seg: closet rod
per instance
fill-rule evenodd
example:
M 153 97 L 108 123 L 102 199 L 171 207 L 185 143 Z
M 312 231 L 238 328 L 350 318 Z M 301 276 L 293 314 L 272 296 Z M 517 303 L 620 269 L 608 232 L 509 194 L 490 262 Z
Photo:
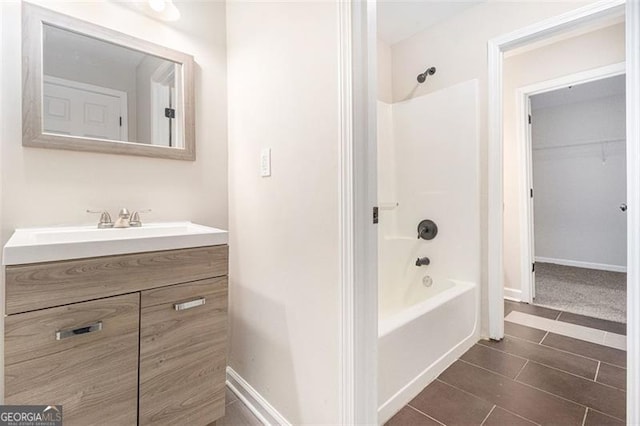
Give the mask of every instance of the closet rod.
M 584 146 L 596 145 L 612 143 L 621 142 L 626 142 L 626 139 L 612 139 L 608 140 L 603 140 L 586 142 L 573 144 L 553 145 L 533 147 L 533 150 L 544 150 L 551 149 L 566 148 Z

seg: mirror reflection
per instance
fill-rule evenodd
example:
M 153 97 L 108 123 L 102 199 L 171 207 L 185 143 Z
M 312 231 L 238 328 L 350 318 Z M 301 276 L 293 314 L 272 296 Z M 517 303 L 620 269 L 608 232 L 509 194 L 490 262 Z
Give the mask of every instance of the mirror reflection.
M 43 24 L 43 83 L 42 121 L 44 133 L 114 141 L 131 142 L 160 146 L 184 148 L 184 135 L 181 127 L 183 110 L 182 85 L 182 64 L 50 25 Z

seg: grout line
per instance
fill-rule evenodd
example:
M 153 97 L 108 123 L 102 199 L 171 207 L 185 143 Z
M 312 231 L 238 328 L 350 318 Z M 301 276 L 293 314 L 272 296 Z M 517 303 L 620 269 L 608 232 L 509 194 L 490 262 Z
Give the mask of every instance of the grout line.
M 502 350 L 498 348 L 494 348 L 494 347 L 478 343 L 478 345 L 491 350 L 504 354 L 514 357 L 519 359 L 528 360 L 528 358 L 518 355 L 507 352 Z M 458 359 L 462 360 L 462 357 Z M 474 364 L 470 362 L 469 362 L 467 363 Z M 509 336 L 512 337 L 514 336 Z M 534 342 L 529 342 L 532 343 Z
M 456 360 L 488 372 L 495 375 L 512 381 L 512 382 L 520 384 L 529 388 L 534 389 L 546 394 L 571 403 L 581 407 L 587 408 L 587 406 L 581 403 L 564 397 L 521 381 L 517 381 L 508 376 L 496 372 L 464 360 L 462 359 Z M 495 404 L 494 400 L 489 400 L 453 385 L 437 377 L 436 380 L 474 397 L 490 403 Z M 566 371 L 533 361 L 530 362 L 542 365 L 553 370 L 559 371 L 584 380 L 590 381 L 595 383 L 595 381 L 586 378 Z M 588 407 L 590 410 L 599 412 L 613 418 L 618 419 L 618 417 L 616 417 L 611 414 L 601 412 L 590 407 Z M 597 382 L 600 385 L 619 391 L 620 389 L 603 383 Z M 524 418 L 527 420 L 532 421 L 532 420 Z
M 580 326 L 593 329 L 593 330 L 597 330 L 612 334 L 618 335 L 626 337 L 628 335 L 624 334 L 616 333 L 612 331 L 609 329 L 601 328 L 590 326 L 588 326 L 574 322 L 565 321 L 561 319 L 559 314 L 557 321 L 562 322 L 567 324 L 571 324 Z M 596 320 L 615 323 L 618 324 L 622 324 L 620 323 L 615 321 L 603 319 L 595 317 L 591 317 L 587 315 L 578 314 L 574 314 L 581 316 L 595 319 Z M 561 313 L 565 313 L 567 312 L 563 312 Z M 606 326 L 601 326 L 604 327 Z
M 517 379 L 522 372 L 525 368 L 527 365 L 529 361 L 530 360 L 527 360 L 515 377 L 515 378 L 512 380 L 517 381 Z
M 515 339 L 519 340 L 523 342 L 541 346 L 551 350 L 570 355 L 587 360 L 595 362 L 602 362 L 599 360 L 594 358 L 590 358 L 583 355 L 578 354 L 539 343 L 535 343 L 515 336 L 509 336 Z M 478 343 L 480 345 L 487 348 L 521 359 L 530 360 L 520 355 L 514 354 L 501 349 L 495 348 L 494 347 Z M 570 372 L 556 367 L 554 367 L 539 361 L 531 360 L 534 362 L 556 370 L 564 372 L 579 377 L 589 380 L 588 378 Z M 626 369 L 626 368 L 617 366 L 609 363 L 604 363 L 618 368 Z M 477 365 L 470 362 L 460 359 L 461 360 L 473 365 Z M 477 366 L 481 368 L 483 367 Z
M 600 360 L 595 358 L 591 358 L 587 356 L 567 351 L 563 349 L 559 349 L 555 347 L 546 345 L 541 342 L 537 343 L 515 336 L 510 336 L 511 338 L 519 340 L 527 343 L 531 343 L 537 345 L 559 352 L 571 355 L 591 361 L 597 362 L 598 364 L 596 367 L 596 378 L 597 376 L 597 372 L 600 368 L 600 362 L 608 365 L 626 370 L 626 367 L 621 367 L 617 365 L 606 362 Z M 595 382 L 597 381 L 594 379 L 592 380 L 587 377 L 581 376 L 577 374 L 555 367 L 551 366 L 539 361 L 531 361 L 538 364 L 578 377 Z M 504 351 L 500 349 L 478 343 L 480 345 L 485 347 L 517 358 L 524 359 L 528 360 L 529 359 L 519 355 L 513 354 L 509 352 Z M 615 389 L 619 389 L 617 387 L 598 382 L 596 382 L 602 385 L 608 386 Z M 468 364 L 477 365 L 470 362 L 466 361 Z M 478 367 L 483 368 L 479 364 Z
M 406 405 L 406 406 L 424 416 L 434 421 L 443 426 L 447 426 L 445 424 L 432 417 L 420 410 L 416 408 L 409 404 Z
M 548 330 L 541 340 L 538 342 L 536 343 L 541 344 L 542 344 L 542 343 L 546 338 L 549 335 L 550 331 Z
M 541 426 L 540 424 L 530 419 L 526 418 L 521 415 L 515 413 L 511 411 L 504 408 L 504 407 L 499 406 L 497 407 L 509 413 L 526 421 L 537 425 L 540 426 Z
M 590 379 L 586 377 L 570 372 L 539 362 L 535 361 L 531 361 L 532 363 L 540 365 L 553 370 L 573 376 L 577 378 L 589 381 L 610 388 L 617 390 L 622 390 L 614 386 L 599 382 L 596 382 L 595 379 Z M 527 384 L 524 382 L 520 382 L 518 383 L 522 383 Z
M 626 367 L 621 367 L 611 363 L 602 361 L 596 358 L 591 358 L 591 357 L 561 349 L 541 343 L 539 345 L 559 352 L 575 356 L 581 358 L 597 362 L 602 362 L 606 364 L 614 366 L 620 368 L 626 369 Z M 614 348 L 609 348 L 612 349 L 616 349 Z
M 517 309 L 513 309 L 507 313 L 505 311 L 505 318 L 512 312 L 514 311 L 534 316 L 541 318 L 564 323 L 569 324 L 576 325 L 596 330 L 623 336 L 628 336 L 625 334 L 616 333 L 606 329 L 587 326 L 573 322 L 565 321 L 561 318 L 562 314 L 566 313 L 584 317 L 592 318 L 599 321 L 608 322 L 616 324 L 624 324 L 617 321 L 599 318 L 595 317 L 591 317 L 588 315 L 573 313 L 567 311 L 563 311 L 556 308 L 544 305 L 539 305 L 534 303 L 527 305 L 533 306 L 537 306 L 545 309 L 559 311 L 557 316 L 554 319 L 534 314 L 528 311 L 521 310 Z M 512 302 L 516 304 L 523 303 L 525 302 Z M 513 322 L 508 320 L 506 321 Z
M 473 366 L 486 371 L 490 373 L 507 379 L 513 382 L 534 390 L 538 391 L 583 408 L 587 408 L 587 406 L 577 402 L 558 395 L 552 393 L 543 389 L 538 388 L 528 384 L 520 381 L 516 381 L 508 377 L 503 375 L 479 366 L 466 362 L 462 360 L 458 360 Z M 449 383 L 438 379 L 437 380 L 442 382 L 454 388 L 470 395 L 478 399 L 486 401 L 490 403 L 496 403 L 492 400 L 489 400 L 467 391 Z M 605 415 L 616 418 L 610 414 Z M 532 420 L 526 419 L 530 421 Z
M 610 417 L 614 419 L 624 421 L 627 419 L 619 419 L 619 418 L 612 415 L 598 410 L 591 407 L 587 407 L 588 409 L 589 410 L 596 413 L 601 414 L 605 416 Z
M 480 424 L 482 426 L 486 421 L 491 414 L 493 412 L 497 405 L 494 404 L 490 411 L 488 413 L 485 417 Z
M 562 400 L 572 403 L 578 406 L 586 408 L 593 409 L 593 408 L 577 401 L 558 395 L 544 389 L 539 388 L 529 384 L 521 381 L 515 382 L 539 391 L 555 397 Z M 616 419 L 622 420 L 610 413 L 601 413 Z M 620 390 L 611 386 L 602 384 L 603 383 L 597 383 L 619 391 Z M 557 371 L 562 371 L 561 369 Z M 553 367 L 548 367 L 551 368 Z M 576 376 L 579 377 L 581 376 Z M 584 379 L 587 380 L 589 379 Z
M 605 336 L 607 333 L 612 334 L 616 334 L 599 329 L 582 325 L 565 322 L 551 320 L 547 318 L 539 317 L 526 313 L 517 313 L 522 318 L 514 318 L 506 320 L 517 324 L 545 331 L 549 331 L 564 336 L 617 349 L 621 349 L 618 344 L 605 342 Z M 622 338 L 626 339 L 625 335 L 616 335 Z
M 576 356 L 582 358 L 598 362 L 603 362 L 606 364 L 614 366 L 620 368 L 626 369 L 626 367 L 620 367 L 620 366 L 581 354 L 575 353 L 570 351 L 545 344 L 543 341 L 537 343 L 517 336 L 507 335 L 512 338 L 526 343 L 530 343 L 538 345 L 550 349 L 560 352 Z M 504 353 L 525 359 L 524 357 L 520 356 L 495 348 L 478 343 L 479 344 L 492 349 L 497 350 Z M 597 345 L 597 343 L 586 341 L 569 336 L 558 334 L 561 336 L 571 338 L 585 342 L 590 343 Z M 622 350 L 608 346 L 604 345 L 600 345 L 606 349 L 610 349 L 622 351 Z M 547 333 L 543 339 L 544 340 L 551 331 L 547 331 Z
M 507 412 L 524 420 L 534 424 L 540 426 L 540 424 L 534 421 L 514 412 L 496 404 L 493 401 L 477 395 L 466 390 L 458 387 L 452 384 L 442 380 L 439 377 L 434 380 L 455 389 L 476 399 L 478 399 L 495 405 L 494 409 L 497 407 Z M 508 379 L 513 380 L 505 376 L 503 376 L 497 373 L 487 370 L 488 371 L 495 374 Z M 474 364 L 468 364 L 475 366 Z M 516 383 L 521 383 L 520 381 Z M 477 367 L 482 368 L 483 367 Z M 418 410 L 417 411 L 422 412 Z
M 581 407 L 588 407 L 581 403 L 564 397 L 521 381 L 517 381 L 509 377 L 488 369 L 460 359 L 457 360 L 498 376 L 503 377 L 516 383 L 520 384 L 529 388 L 534 389 L 557 398 L 574 404 Z M 589 381 L 593 381 L 589 379 L 552 367 L 538 363 L 539 364 L 552 369 Z M 461 391 L 468 393 L 477 398 L 484 399 L 472 393 L 463 390 L 447 382 L 442 382 Z M 618 388 L 598 382 L 598 384 L 620 391 Z M 611 417 L 617 418 L 611 414 L 603 413 Z M 492 399 L 486 401 L 493 403 Z M 531 361 L 532 363 L 536 363 L 535 361 Z
M 612 367 L 624 370 L 626 371 L 627 369 L 626 367 L 622 367 L 618 365 L 610 363 L 611 362 L 604 361 L 600 361 L 601 363 L 609 366 Z
M 583 417 L 582 426 L 584 426 L 586 421 L 588 410 L 589 412 L 589 408 L 587 407 L 586 406 L 584 415 Z
M 559 399 L 573 404 L 579 407 L 585 408 L 589 408 L 583 404 L 569 399 L 564 397 L 536 387 L 520 381 L 519 381 L 515 383 L 518 383 L 531 389 L 533 389 L 554 397 Z
M 460 388 L 447 382 L 440 379 L 441 378 L 436 378 L 436 381 L 442 383 L 447 386 L 451 387 L 463 393 L 473 397 L 473 398 L 481 400 L 488 403 L 495 404 L 492 400 L 490 400 L 486 399 L 466 390 Z M 505 377 L 507 376 L 502 376 Z
M 598 360 L 598 364 L 596 369 L 595 376 L 593 380 L 595 381 L 593 382 L 597 382 L 597 379 L 599 372 L 601 364 L 600 360 L 599 362 Z
M 513 378 L 481 366 L 472 363 L 461 359 L 457 360 L 472 366 L 486 371 L 499 376 L 502 377 L 506 378 L 512 381 L 516 381 Z M 449 384 L 450 383 L 444 382 L 445 383 Z

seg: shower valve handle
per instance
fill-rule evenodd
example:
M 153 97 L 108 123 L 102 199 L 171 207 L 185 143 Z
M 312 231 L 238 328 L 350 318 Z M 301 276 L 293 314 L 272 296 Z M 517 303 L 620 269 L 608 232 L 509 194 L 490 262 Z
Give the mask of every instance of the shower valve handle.
M 417 229 L 418 239 L 431 240 L 437 236 L 438 232 L 438 228 L 436 224 L 431 220 L 426 219 L 426 220 L 421 221 L 418 225 Z

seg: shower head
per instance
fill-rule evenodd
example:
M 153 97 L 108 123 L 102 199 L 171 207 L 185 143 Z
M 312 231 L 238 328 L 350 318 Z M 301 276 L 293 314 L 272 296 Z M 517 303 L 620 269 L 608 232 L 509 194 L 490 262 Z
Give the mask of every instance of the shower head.
M 430 67 L 423 73 L 418 75 L 417 77 L 417 81 L 420 83 L 424 83 L 427 77 L 427 76 L 435 74 L 436 70 L 436 68 L 434 67 Z

